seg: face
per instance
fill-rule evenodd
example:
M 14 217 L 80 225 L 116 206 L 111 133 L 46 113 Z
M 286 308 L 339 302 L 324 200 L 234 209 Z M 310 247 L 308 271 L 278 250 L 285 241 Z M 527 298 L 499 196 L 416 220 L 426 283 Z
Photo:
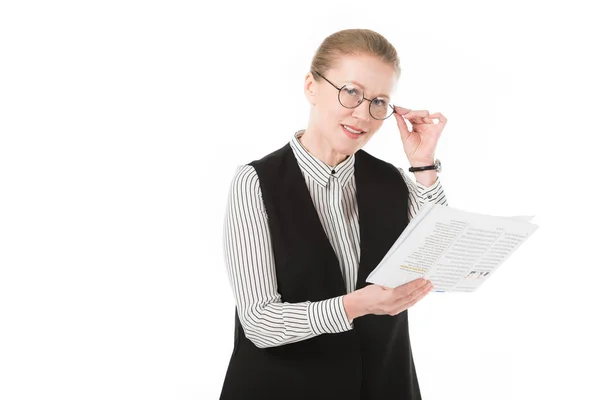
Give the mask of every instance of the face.
M 374 119 L 369 111 L 370 103 L 367 99 L 385 99 L 390 103 L 390 98 L 397 85 L 397 77 L 394 67 L 371 56 L 360 55 L 358 56 L 346 56 L 338 61 L 334 67 L 327 71 L 319 71 L 322 75 L 339 88 L 345 85 L 350 85 L 363 91 L 365 99 L 357 108 L 345 108 L 338 100 L 338 90 L 322 78 L 317 82 L 310 72 L 305 79 L 305 93 L 311 105 L 311 112 L 308 128 L 318 139 L 319 146 L 321 151 L 327 153 L 326 158 L 352 155 L 366 144 L 370 139 L 380 128 L 385 121 Z M 352 134 L 345 127 L 362 131 L 359 135 Z

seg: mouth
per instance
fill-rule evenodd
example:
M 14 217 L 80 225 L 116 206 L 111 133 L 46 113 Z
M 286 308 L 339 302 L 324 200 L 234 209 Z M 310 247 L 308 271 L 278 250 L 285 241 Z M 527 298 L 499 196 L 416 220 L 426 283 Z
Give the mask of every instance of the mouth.
M 362 135 L 366 132 L 355 127 L 343 124 L 341 125 L 345 133 L 352 138 L 356 138 L 361 136 Z

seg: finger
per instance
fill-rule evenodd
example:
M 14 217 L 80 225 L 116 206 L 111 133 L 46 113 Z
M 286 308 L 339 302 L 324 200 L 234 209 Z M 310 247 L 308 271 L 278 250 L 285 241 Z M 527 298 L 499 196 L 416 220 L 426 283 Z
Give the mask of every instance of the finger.
M 426 117 L 430 114 L 428 110 L 412 110 L 408 113 L 404 114 L 404 117 L 410 120 L 412 118 L 418 117 L 420 119 L 424 117 Z
M 423 123 L 422 118 L 427 116 L 430 113 L 426 110 L 412 110 L 398 106 L 395 106 L 396 114 L 400 114 L 397 116 L 402 116 L 408 120 L 409 120 L 411 124 L 419 124 Z
M 399 115 L 404 115 L 410 112 L 412 110 L 398 106 L 394 106 L 395 109 L 397 113 L 401 114 Z
M 433 288 L 431 285 L 426 289 L 426 290 L 420 293 L 411 300 L 404 306 L 407 308 L 409 308 L 413 306 L 420 301 L 430 293 Z
M 414 280 L 403 285 L 396 287 L 393 294 L 396 297 L 401 297 L 409 295 L 415 291 L 424 288 L 430 282 L 422 277 L 418 279 Z
M 428 123 L 423 120 L 429 117 L 429 115 L 427 111 L 426 110 L 422 111 L 414 111 L 414 110 L 410 113 L 403 116 L 408 119 L 413 125 L 426 123 Z
M 430 114 L 428 110 L 410 110 L 410 112 L 404 115 L 407 116 L 417 116 L 422 117 L 427 116 Z
M 416 116 L 412 116 L 414 117 L 409 118 L 409 120 L 413 126 L 414 125 L 423 124 L 424 122 L 424 117 Z
M 419 301 L 425 297 L 433 288 L 432 284 L 428 283 L 425 287 L 414 291 L 411 295 L 401 298 L 397 302 L 393 304 L 392 308 L 396 311 L 395 315 L 400 312 L 415 305 Z
M 410 302 L 413 299 L 425 294 L 427 294 L 433 287 L 433 286 L 430 281 L 426 281 L 425 285 L 420 286 L 411 292 L 406 295 L 405 298 L 406 302 Z
M 392 305 L 391 309 L 392 311 L 388 314 L 391 315 L 397 315 L 411 307 L 412 307 L 426 296 L 429 292 L 428 290 L 427 292 L 420 294 L 420 295 L 410 299 L 404 299 L 396 304 Z
M 430 114 L 429 117 L 433 119 L 438 119 L 440 124 L 446 124 L 447 120 L 447 119 L 443 114 L 439 113 L 433 113 L 435 114 Z
M 394 113 L 401 136 L 402 141 L 404 142 L 409 137 L 411 132 L 410 132 L 402 115 L 398 113 Z

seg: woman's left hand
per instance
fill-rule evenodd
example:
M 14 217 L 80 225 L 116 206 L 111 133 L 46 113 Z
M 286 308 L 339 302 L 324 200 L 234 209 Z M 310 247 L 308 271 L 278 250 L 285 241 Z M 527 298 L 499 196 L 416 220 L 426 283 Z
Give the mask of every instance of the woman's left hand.
M 436 147 L 440 136 L 446 124 L 447 120 L 441 113 L 430 114 L 428 110 L 410 110 L 395 105 L 396 112 L 394 113 L 400 133 L 406 155 L 412 166 L 419 166 L 432 164 L 434 160 Z M 405 118 L 412 124 L 412 130 L 410 132 L 404 119 Z M 433 122 L 434 119 L 439 119 L 438 123 Z

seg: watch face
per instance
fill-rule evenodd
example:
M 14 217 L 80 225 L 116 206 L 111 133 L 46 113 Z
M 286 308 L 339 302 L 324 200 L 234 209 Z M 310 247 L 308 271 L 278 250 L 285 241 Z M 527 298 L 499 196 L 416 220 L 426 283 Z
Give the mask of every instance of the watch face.
M 441 162 L 439 159 L 436 159 L 435 162 L 436 170 L 437 172 L 441 172 L 442 169 Z

